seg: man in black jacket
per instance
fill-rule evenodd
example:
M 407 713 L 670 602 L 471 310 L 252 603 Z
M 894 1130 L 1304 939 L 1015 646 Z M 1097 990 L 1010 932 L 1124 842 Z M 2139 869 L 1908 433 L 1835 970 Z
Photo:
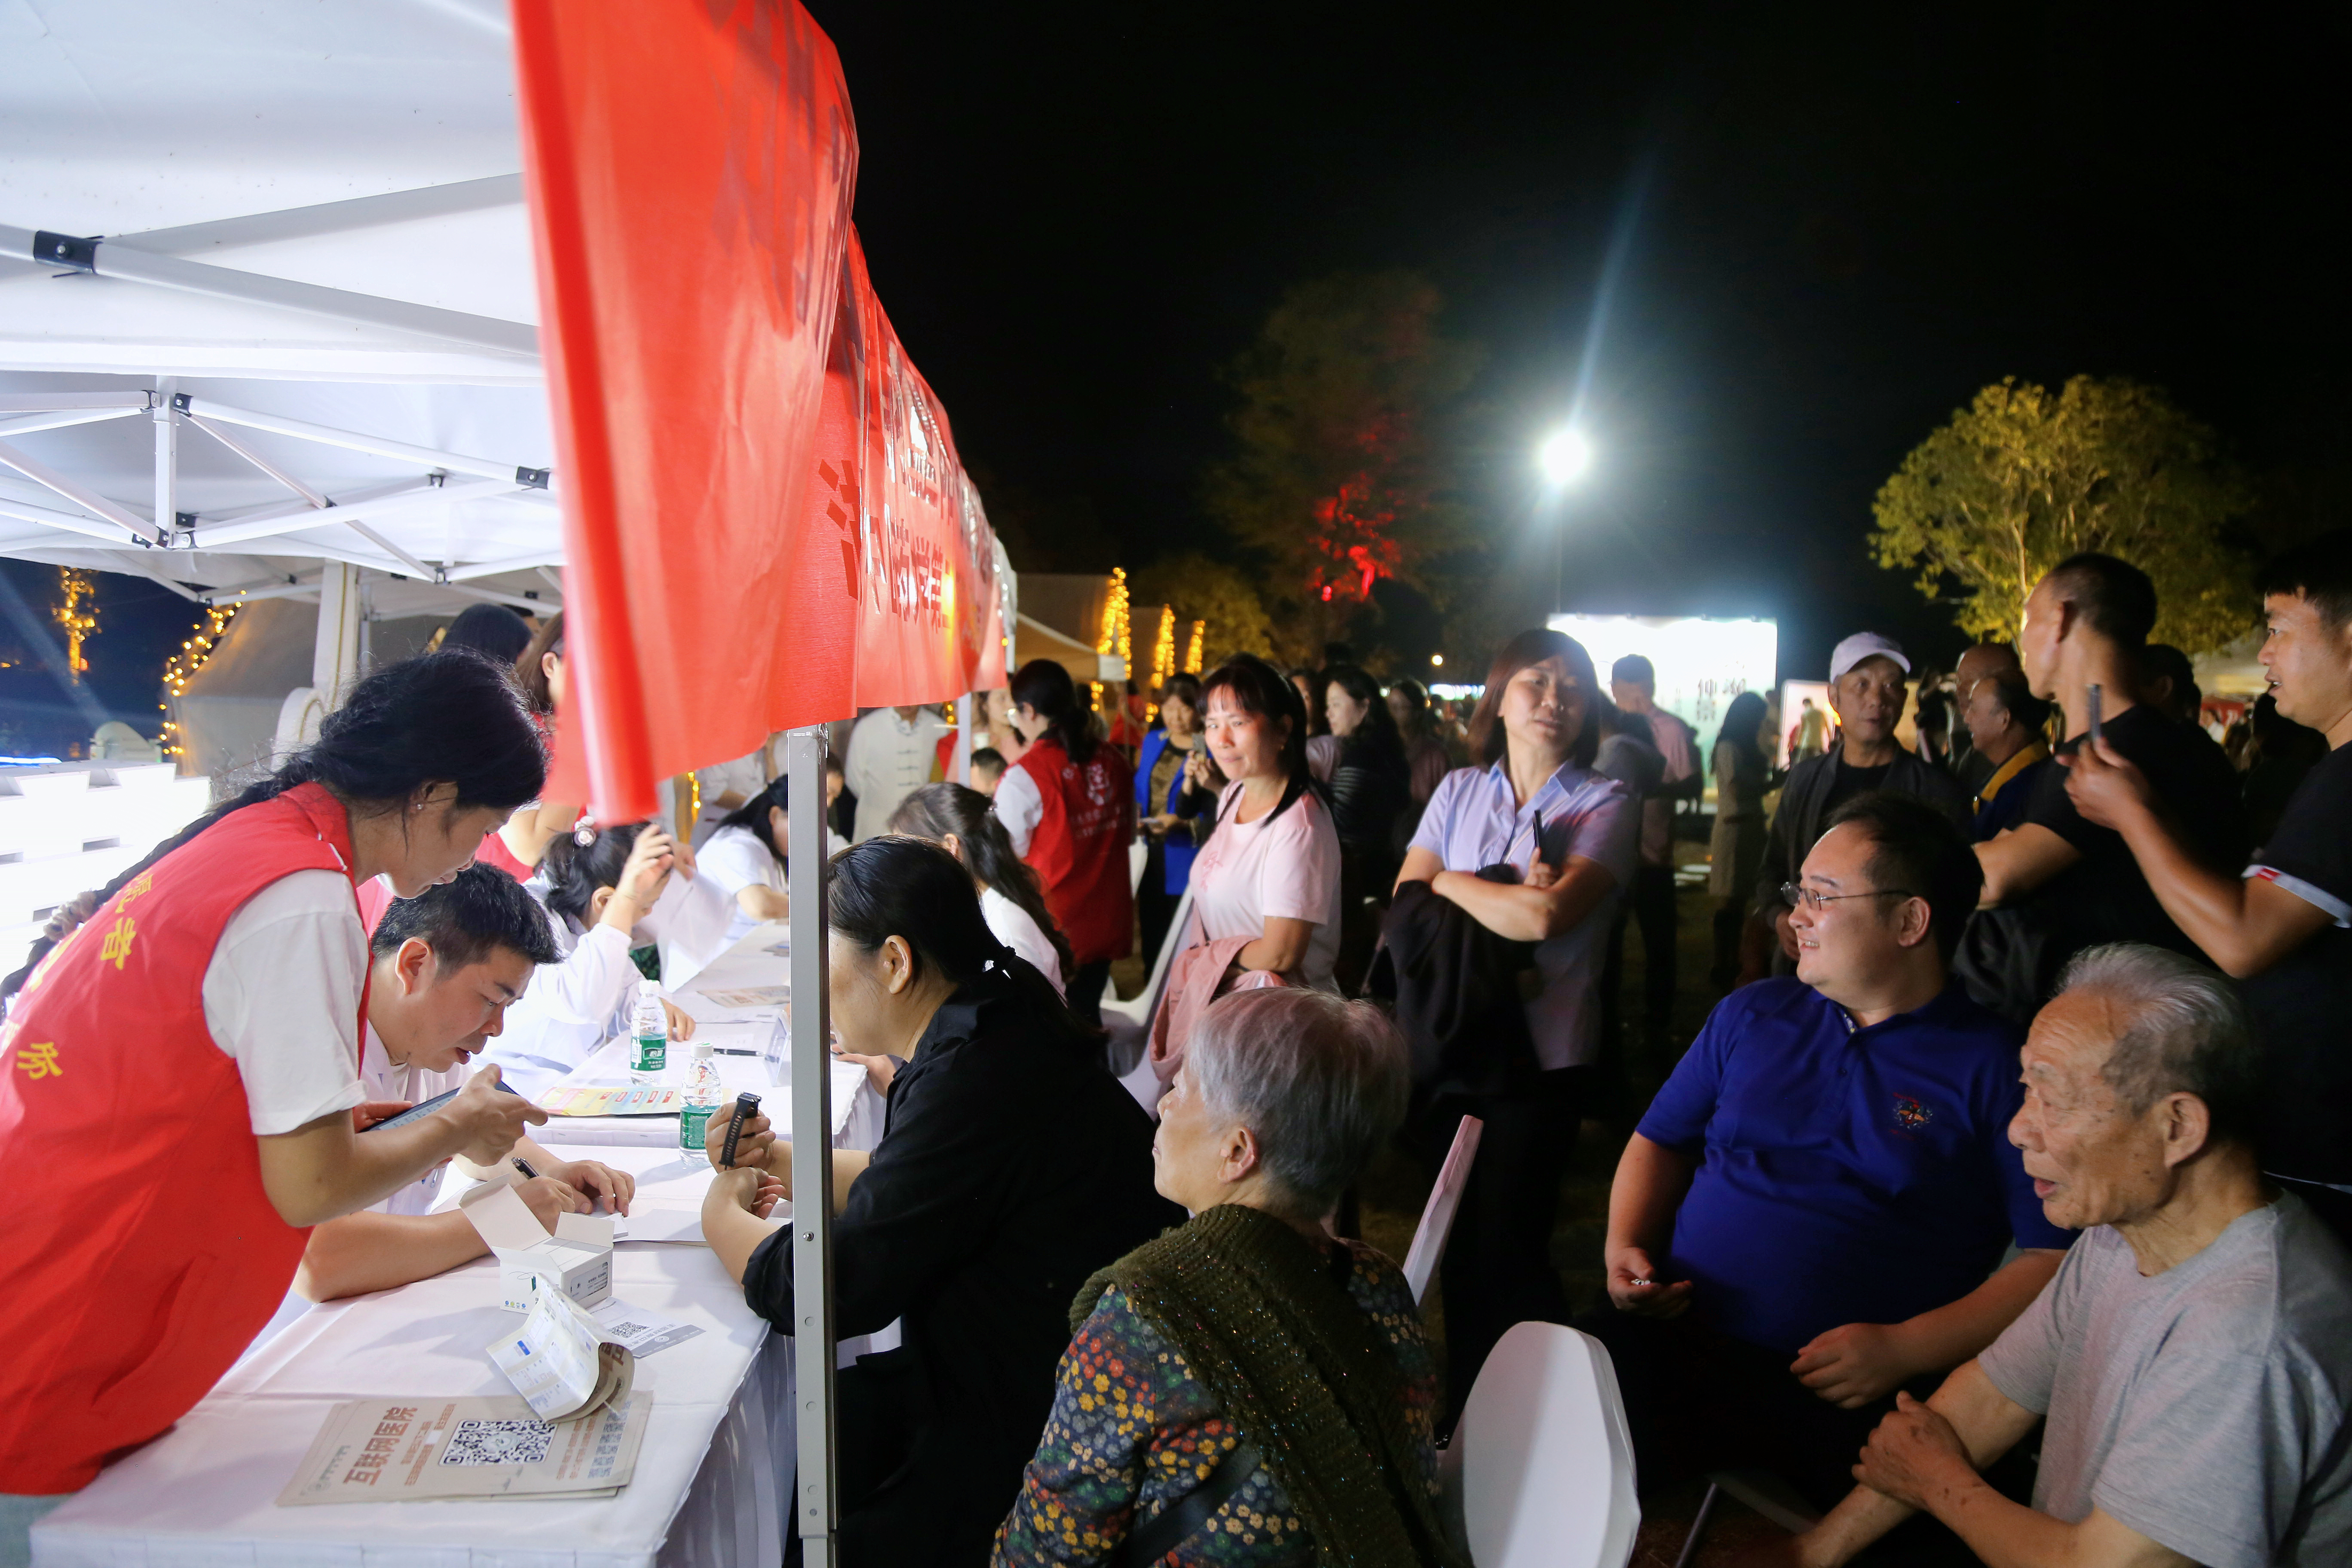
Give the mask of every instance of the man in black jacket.
M 1911 665 L 1898 644 L 1874 633 L 1860 631 L 1837 644 L 1831 660 L 1831 700 L 1841 725 L 1839 743 L 1823 755 L 1798 763 L 1787 780 L 1767 838 L 1755 909 L 1743 946 L 1743 982 L 1794 972 L 1796 946 L 1781 887 L 1798 881 L 1804 860 L 1833 810 L 1847 800 L 1875 790 L 1917 798 L 1947 815 L 1966 837 L 1972 818 L 1969 794 L 1948 773 L 1904 748 L 1894 736 L 1908 697 L 1906 680 Z

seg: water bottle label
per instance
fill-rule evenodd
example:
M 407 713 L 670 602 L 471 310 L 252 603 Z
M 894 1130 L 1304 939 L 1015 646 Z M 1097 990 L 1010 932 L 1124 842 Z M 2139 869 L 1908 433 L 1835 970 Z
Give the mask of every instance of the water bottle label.
M 711 1113 L 709 1109 L 688 1105 L 681 1110 L 679 1127 L 679 1145 L 682 1150 L 701 1153 L 706 1148 L 708 1125 Z
M 632 1070 L 639 1072 L 654 1072 L 665 1069 L 667 1056 L 667 1037 L 657 1035 L 649 1037 L 635 1037 L 632 1057 Z

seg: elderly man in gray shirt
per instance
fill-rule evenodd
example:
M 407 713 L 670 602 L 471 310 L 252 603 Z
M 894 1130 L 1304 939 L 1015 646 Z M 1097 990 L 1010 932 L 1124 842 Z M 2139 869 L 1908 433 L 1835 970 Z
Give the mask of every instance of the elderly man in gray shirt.
M 2352 1563 L 2352 1258 L 2297 1198 L 2265 1184 L 2248 1136 L 2259 1059 L 2242 1007 L 2230 982 L 2181 956 L 2141 944 L 2112 944 L 2078 954 L 2022 1048 L 2026 1097 L 2011 1131 L 2051 1221 L 2086 1231 L 2035 1303 L 1980 1356 L 1957 1369 L 1926 1405 L 1904 1396 L 1874 1434 L 1854 1471 L 1862 1484 L 1813 1529 L 1761 1554 L 1777 1563 L 1842 1564 L 1916 1510 L 1932 1512 L 1989 1564 L 2119 1568 L 2194 1563 L 2226 1568 Z M 2047 1416 L 2032 1508 L 2004 1499 L 1977 1473 Z

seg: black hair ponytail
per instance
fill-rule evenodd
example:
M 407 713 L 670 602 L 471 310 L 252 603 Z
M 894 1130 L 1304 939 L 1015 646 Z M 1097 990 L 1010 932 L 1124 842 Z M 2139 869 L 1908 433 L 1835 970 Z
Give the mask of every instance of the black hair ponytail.
M 931 967 L 958 987 L 978 979 L 992 963 L 1003 972 L 1028 1005 L 1032 1026 L 1075 1048 L 1094 1050 L 1101 1042 L 1069 1009 L 1062 994 L 1032 965 L 1013 953 L 985 925 L 969 871 L 940 847 L 921 839 L 885 834 L 838 853 L 827 868 L 827 910 L 832 930 L 871 954 L 895 934 L 908 944 L 919 968 Z
M 546 778 L 547 760 L 542 742 L 508 671 L 467 650 L 432 653 L 384 667 L 356 683 L 343 702 L 322 721 L 318 741 L 160 845 L 98 892 L 95 904 L 101 906 L 126 884 L 237 810 L 264 803 L 304 783 L 320 784 L 357 815 L 397 811 L 416 791 L 435 783 L 452 783 L 457 792 L 451 810 L 488 807 L 511 810 L 537 798 Z M 46 936 L 35 942 L 25 967 L 0 983 L 0 997 L 13 995 L 56 942 Z
M 750 830 L 768 850 L 779 866 L 786 865 L 788 858 L 784 847 L 775 841 L 769 814 L 771 807 L 789 812 L 788 777 L 780 774 L 759 793 L 719 820 L 713 832 L 734 826 Z
M 887 831 L 939 842 L 952 833 L 958 839 L 962 862 L 973 878 L 1002 894 L 1032 918 L 1054 947 L 1066 979 L 1076 972 L 1072 948 L 1052 916 L 1032 869 L 1018 857 L 1001 821 L 993 815 L 990 799 L 976 791 L 950 782 L 920 785 L 908 795 L 887 824 Z
M 1059 742 L 1073 763 L 1082 764 L 1090 760 L 1097 742 L 1086 712 L 1077 705 L 1073 679 L 1066 667 L 1051 659 L 1036 658 L 1023 664 L 1011 679 L 1009 689 L 1015 709 L 1024 704 L 1047 723 L 1045 733 Z
M 601 829 L 584 847 L 571 834 L 560 835 L 550 844 L 541 865 L 551 888 L 546 900 L 549 909 L 583 929 L 595 922 L 591 901 L 598 889 L 616 887 L 644 824 L 638 823 Z

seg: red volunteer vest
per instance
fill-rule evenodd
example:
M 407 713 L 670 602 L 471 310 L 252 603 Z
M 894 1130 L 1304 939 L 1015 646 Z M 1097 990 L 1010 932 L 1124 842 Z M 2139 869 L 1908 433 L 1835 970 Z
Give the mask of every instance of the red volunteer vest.
M 1039 875 L 1048 909 L 1070 942 L 1076 965 L 1124 958 L 1132 950 L 1134 913 L 1128 849 L 1135 829 L 1131 771 L 1123 758 L 1108 745 L 1099 745 L 1084 766 L 1073 763 L 1059 742 L 1047 736 L 1033 743 L 1014 765 L 1033 778 L 1045 806 L 1025 859 Z
M 349 870 L 352 850 L 346 812 L 320 785 L 306 784 L 230 816 L 132 880 L 58 949 L 23 990 L 0 1043 L 0 1241 L 7 1260 L 5 1355 L 0 1357 L 0 1493 L 54 1494 L 85 1487 L 110 1457 L 166 1431 L 209 1390 L 274 1313 L 292 1280 L 310 1232 L 287 1226 L 266 1195 L 239 1069 L 209 1035 L 201 995 L 205 973 L 229 918 L 266 885 L 302 869 Z

